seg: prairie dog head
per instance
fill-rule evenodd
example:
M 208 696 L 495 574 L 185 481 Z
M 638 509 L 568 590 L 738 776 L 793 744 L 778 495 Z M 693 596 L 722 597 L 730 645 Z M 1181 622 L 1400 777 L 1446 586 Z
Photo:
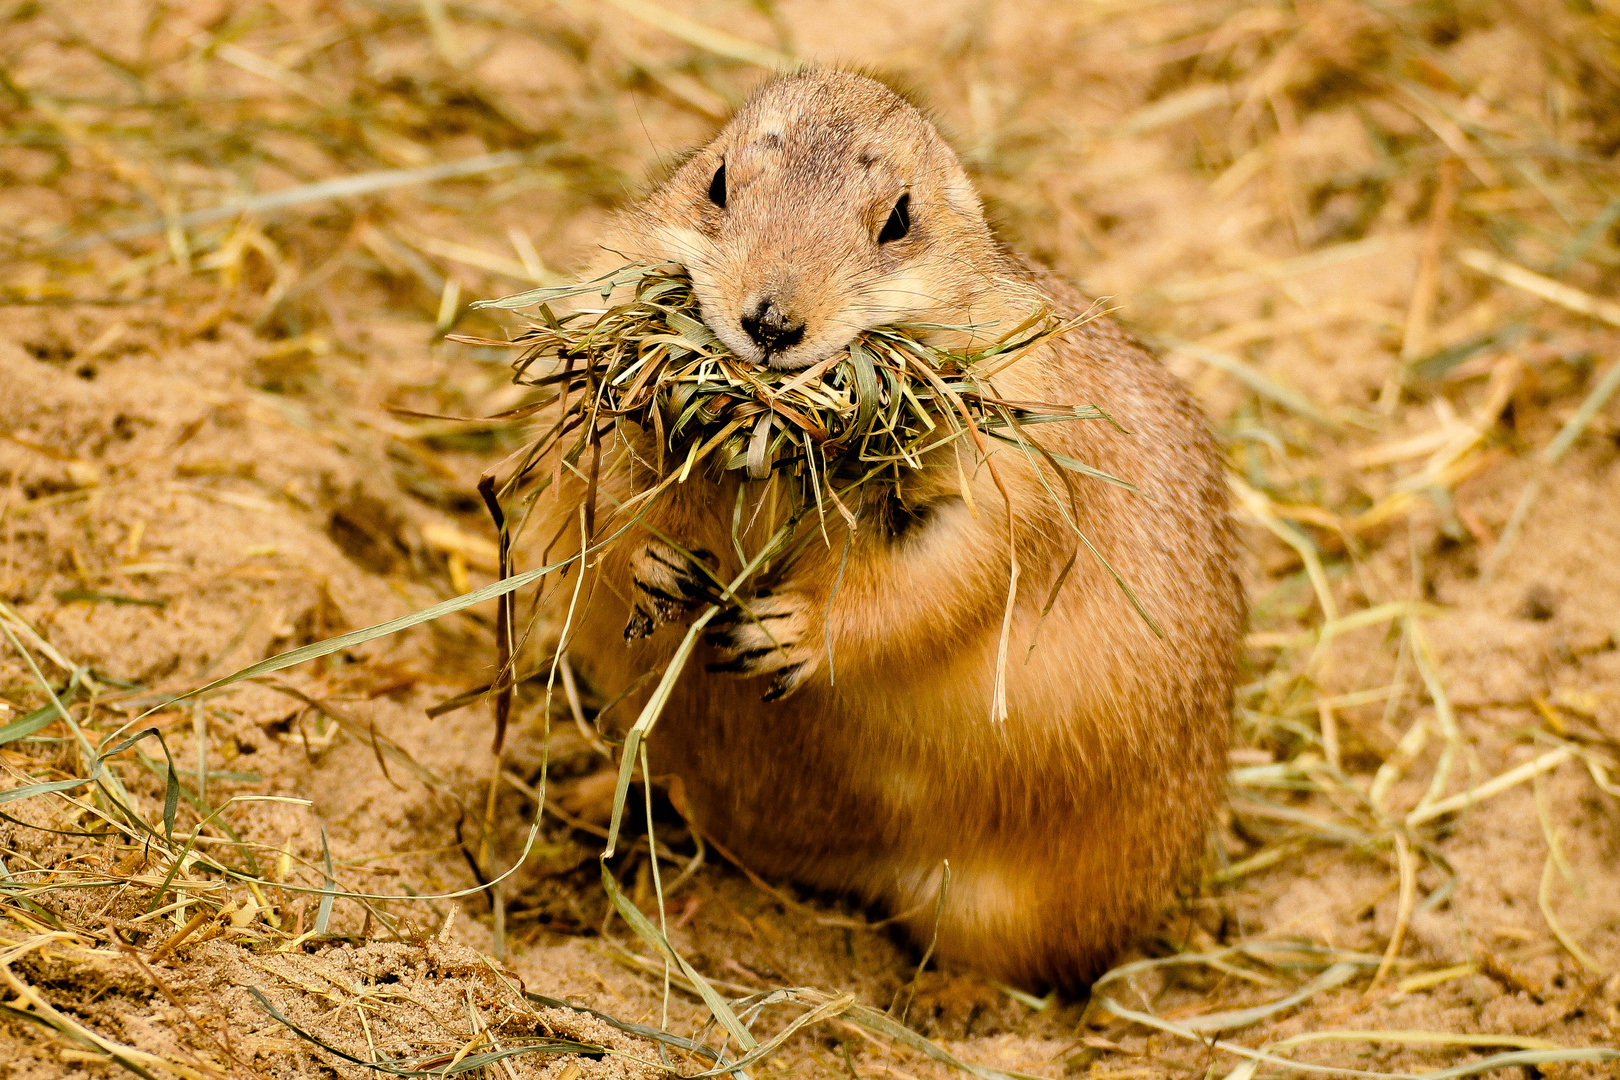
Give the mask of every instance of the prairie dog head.
M 628 217 L 629 245 L 638 256 L 678 262 L 688 269 L 706 324 L 733 353 L 749 361 L 784 369 L 803 368 L 835 353 L 863 329 L 903 321 L 961 324 L 973 321 L 1003 259 L 986 223 L 978 197 L 955 154 L 920 112 L 888 88 L 869 78 L 837 71 L 808 71 L 777 77 L 758 90 L 709 145 L 698 151 Z

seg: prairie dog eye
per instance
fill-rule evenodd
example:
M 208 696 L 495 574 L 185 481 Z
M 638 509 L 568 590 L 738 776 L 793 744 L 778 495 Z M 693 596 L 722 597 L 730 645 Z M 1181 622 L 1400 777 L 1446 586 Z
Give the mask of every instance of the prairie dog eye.
M 901 194 L 878 237 L 878 243 L 883 244 L 902 238 L 908 234 L 910 227 L 909 204 L 909 193 Z
M 723 209 L 726 205 L 726 182 L 725 165 L 723 160 L 710 182 L 707 194 L 711 202 Z

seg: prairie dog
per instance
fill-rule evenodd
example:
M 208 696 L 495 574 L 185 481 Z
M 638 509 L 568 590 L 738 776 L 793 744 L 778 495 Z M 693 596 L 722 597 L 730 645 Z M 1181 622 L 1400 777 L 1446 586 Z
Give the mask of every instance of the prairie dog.
M 1165 901 L 1200 850 L 1224 777 L 1234 656 L 1244 614 L 1220 456 L 1194 403 L 1146 350 L 1104 317 L 1045 340 L 993 380 L 1003 399 L 1100 405 L 1130 433 L 1093 420 L 1041 425 L 1041 444 L 1134 483 L 1141 493 L 1077 477 L 1072 512 L 1057 471 L 1005 446 L 994 455 L 1009 501 L 982 464 L 944 452 L 911 474 L 899 496 L 860 503 L 854 529 L 829 512 L 825 529 L 746 604 L 756 619 L 723 612 L 686 670 L 650 740 L 654 775 L 673 775 L 691 820 L 756 871 L 880 903 L 928 943 L 947 860 L 950 881 L 937 923 L 937 953 L 1018 985 L 1083 987 Z M 742 359 L 792 369 L 827 358 L 865 328 L 900 322 L 982 327 L 993 338 L 1020 324 L 1038 301 L 1073 315 L 1091 306 L 1066 284 L 1009 253 L 992 235 L 969 177 L 928 119 L 884 85 L 851 73 L 807 70 L 769 80 L 716 136 L 619 221 L 606 246 L 620 256 L 685 265 L 709 328 Z M 590 602 L 569 629 L 572 665 L 607 699 L 667 661 L 697 609 L 694 571 L 655 532 L 713 561 L 721 581 L 740 571 L 732 522 L 752 549 L 775 528 L 765 484 L 714 465 L 669 488 L 645 520 L 586 570 Z M 645 457 L 604 448 L 600 513 L 647 484 Z M 1005 720 L 992 719 L 991 705 L 1010 576 L 1009 500 L 1020 572 L 1012 615 Z M 538 534 L 568 538 L 582 486 L 563 486 Z M 1068 512 L 1165 633 L 1159 639 L 1063 517 Z M 1071 556 L 1074 565 L 1044 621 L 1040 613 Z M 626 722 L 649 691 L 643 687 L 615 711 Z M 549 590 L 560 615 L 573 585 Z

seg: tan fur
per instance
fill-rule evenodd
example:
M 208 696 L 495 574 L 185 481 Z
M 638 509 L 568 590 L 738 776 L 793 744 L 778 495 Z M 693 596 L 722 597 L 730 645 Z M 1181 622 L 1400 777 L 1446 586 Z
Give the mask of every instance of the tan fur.
M 677 776 L 692 820 L 756 871 L 873 900 L 905 918 L 918 941 L 930 940 L 942 865 L 949 860 L 951 882 L 938 928 L 938 954 L 1021 985 L 1083 986 L 1164 902 L 1200 850 L 1224 774 L 1233 655 L 1244 616 L 1220 459 L 1195 405 L 1154 359 L 1110 321 L 1099 318 L 1039 347 L 994 380 L 1004 398 L 1102 406 L 1131 433 L 1099 421 L 1047 424 L 1031 431 L 1046 446 L 1136 483 L 1142 494 L 1074 477 L 1078 525 L 1133 588 L 1167 636 L 1156 638 L 1097 560 L 1083 548 L 1037 637 L 1039 612 L 1077 542 L 1032 464 L 1015 448 L 1000 448 L 994 461 L 1010 492 L 1021 572 L 1011 626 L 1007 719 L 992 719 L 991 702 L 1009 573 L 1006 507 L 987 469 L 964 450 L 973 511 L 963 497 L 954 454 L 947 451 L 912 477 L 898 506 L 862 505 L 853 536 L 837 515 L 750 606 L 764 621 L 735 620 L 694 656 L 651 740 L 655 773 Z M 991 235 L 968 177 L 927 119 L 885 87 L 857 75 L 817 70 L 769 81 L 715 139 L 625 217 L 609 245 L 615 252 L 687 265 L 709 326 L 740 356 L 798 368 L 831 354 L 862 328 L 899 321 L 988 324 L 992 338 L 1019 324 L 1041 296 L 1066 314 L 1090 307 L 1069 286 L 1008 254 Z M 695 610 L 649 604 L 635 581 L 675 587 L 672 552 L 636 529 L 589 570 L 591 601 L 568 643 L 573 664 L 606 699 L 668 658 Z M 715 552 L 722 580 L 740 569 L 730 533 L 738 483 L 745 483 L 742 543 L 752 553 L 780 518 L 766 485 L 715 467 L 670 488 L 646 522 L 687 549 Z M 741 314 L 768 294 L 806 326 L 801 344 L 766 357 L 739 327 Z M 619 446 L 604 451 L 603 493 L 621 500 L 650 479 Z M 541 533 L 568 551 L 576 484 L 544 500 Z M 911 234 L 880 246 L 876 237 L 901 192 L 910 192 Z M 635 606 L 660 623 L 650 637 L 626 644 L 624 630 Z M 727 164 L 727 206 L 714 206 L 705 194 L 721 160 Z M 549 591 L 558 614 L 573 591 L 572 581 Z M 744 677 L 704 671 L 730 659 Z M 770 686 L 791 691 L 782 701 L 760 700 Z M 614 711 L 625 721 L 635 716 L 636 697 Z M 1046 483 L 1061 494 L 1064 481 L 1046 466 Z

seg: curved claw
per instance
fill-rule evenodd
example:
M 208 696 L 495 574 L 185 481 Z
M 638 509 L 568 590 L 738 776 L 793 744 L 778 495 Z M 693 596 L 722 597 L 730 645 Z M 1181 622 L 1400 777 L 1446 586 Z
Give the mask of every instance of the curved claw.
M 718 603 L 720 598 L 711 581 L 671 545 L 655 540 L 647 543 L 632 559 L 631 574 L 637 598 L 624 632 L 625 640 L 631 641 L 650 636 L 659 624 L 677 619 L 703 602 Z M 692 556 L 712 566 L 718 562 L 708 550 L 695 549 Z
M 648 637 L 653 633 L 656 625 L 652 617 L 639 607 L 634 607 L 624 631 L 624 637 L 627 642 Z
M 762 701 L 771 702 L 787 697 L 799 689 L 807 681 L 812 666 L 807 662 L 802 662 L 782 670 L 772 682 L 770 687 L 762 697 Z
M 818 666 L 804 599 L 793 593 L 777 594 L 762 592 L 751 597 L 745 604 L 729 609 L 714 620 L 704 639 L 721 657 L 705 667 L 710 672 L 742 676 L 775 675 L 762 698 L 771 702 L 787 696 L 805 684 Z

